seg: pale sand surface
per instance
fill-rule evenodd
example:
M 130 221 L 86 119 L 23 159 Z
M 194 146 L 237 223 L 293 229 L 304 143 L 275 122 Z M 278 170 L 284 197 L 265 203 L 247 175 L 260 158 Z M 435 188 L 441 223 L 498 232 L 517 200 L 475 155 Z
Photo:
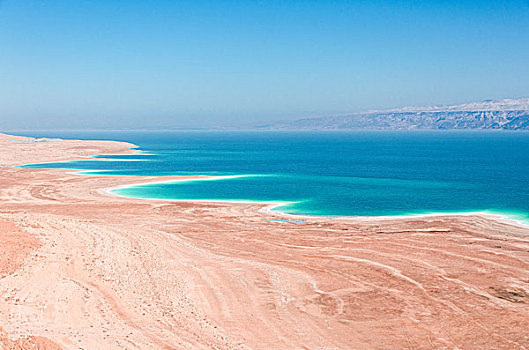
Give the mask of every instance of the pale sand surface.
M 262 210 L 264 205 L 253 203 L 194 203 L 128 199 L 105 193 L 105 189 L 140 182 L 161 181 L 153 178 L 80 176 L 60 170 L 19 169 L 10 165 L 89 157 L 94 154 L 123 154 L 133 152 L 126 143 L 48 140 L 44 142 L 0 135 L 0 348 L 11 349 L 213 349 L 529 349 L 529 230 L 490 216 L 477 215 L 376 219 L 348 219 L 304 218 L 307 223 L 271 222 L 277 215 Z

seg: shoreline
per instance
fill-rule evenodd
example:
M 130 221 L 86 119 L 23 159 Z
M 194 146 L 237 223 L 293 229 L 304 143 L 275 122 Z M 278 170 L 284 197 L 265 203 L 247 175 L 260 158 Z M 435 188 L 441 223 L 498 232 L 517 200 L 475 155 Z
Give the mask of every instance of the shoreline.
M 156 201 L 164 201 L 190 203 L 208 203 L 261 204 L 267 213 L 301 218 L 344 219 L 401 219 L 410 218 L 479 215 L 489 217 L 493 217 L 516 223 L 523 227 L 529 227 L 529 223 L 519 219 L 513 219 L 507 214 L 501 212 L 487 211 L 451 212 L 426 213 L 422 214 L 382 215 L 323 215 L 297 214 L 272 210 L 286 204 L 296 203 L 295 202 L 244 200 L 222 200 L 202 199 L 198 200 L 182 199 L 167 199 L 135 197 L 120 195 L 112 192 L 113 190 L 154 184 L 178 182 L 183 181 L 208 181 L 220 179 L 253 176 L 261 176 L 252 174 L 228 175 L 166 175 L 162 176 L 158 175 L 151 176 L 135 175 L 112 175 L 90 174 L 93 172 L 101 172 L 101 170 L 90 170 L 74 168 L 24 168 L 27 166 L 36 164 L 57 163 L 63 163 L 87 160 L 102 161 L 122 161 L 119 159 L 103 159 L 96 158 L 102 156 L 112 156 L 121 154 L 99 153 L 81 157 L 60 159 L 52 161 L 47 161 L 24 163 L 10 165 L 23 169 L 30 169 L 68 171 L 74 175 L 99 176 L 152 179 L 155 180 L 117 186 L 101 190 L 104 193 L 123 198 Z M 148 151 L 139 149 L 139 146 L 128 142 L 112 140 L 93 140 L 50 138 L 35 138 L 27 136 L 20 136 L 0 133 L 0 138 L 30 140 L 36 140 L 40 142 L 58 141 L 91 142 L 97 143 L 102 142 L 121 144 L 127 145 L 127 152 L 123 155 L 146 154 L 153 154 Z M 171 180 L 155 181 L 161 178 L 167 178 Z
M 94 174 L 102 170 L 89 170 L 74 168 L 48 168 L 56 170 L 71 170 L 73 174 L 77 175 L 143 178 L 150 179 L 148 181 L 131 184 L 122 185 L 103 190 L 104 193 L 124 198 L 146 200 L 193 203 L 259 204 L 263 206 L 262 210 L 265 212 L 275 216 L 285 216 L 297 218 L 311 218 L 357 220 L 398 219 L 429 217 L 462 216 L 477 216 L 491 217 L 504 222 L 517 225 L 525 228 L 529 228 L 529 217 L 527 220 L 515 218 L 508 213 L 491 210 L 484 210 L 456 212 L 440 212 L 418 213 L 395 215 L 338 215 L 291 213 L 273 209 L 297 202 L 246 200 L 197 199 L 179 199 L 140 197 L 136 197 L 117 194 L 114 190 L 130 188 L 146 185 L 159 184 L 189 181 L 211 181 L 253 176 L 263 176 L 252 174 L 222 175 L 155 175 L 151 176 L 135 175 L 112 175 Z M 115 154 L 95 154 L 84 158 L 59 160 L 52 162 L 42 162 L 30 163 L 15 165 L 19 168 L 31 169 L 23 167 L 36 164 L 57 163 L 63 163 L 87 160 L 102 161 L 123 161 L 119 159 L 105 158 L 99 159 L 98 156 L 106 156 Z M 136 154 L 152 154 L 148 151 L 139 149 L 139 146 L 128 142 L 109 140 L 107 142 L 125 143 L 133 146 L 129 148 L 131 155 Z M 172 178 L 169 180 L 156 181 L 163 178 Z M 60 137 L 46 140 L 62 140 Z M 98 142 L 93 140 L 86 140 L 90 142 Z M 123 160 L 126 161 L 137 161 L 135 160 Z M 74 140 L 77 141 L 86 141 L 84 140 Z M 8 136 L 13 135 L 1 134 Z
M 525 228 L 529 228 L 529 222 L 521 219 L 515 219 L 505 213 L 485 210 L 462 212 L 439 212 L 419 214 L 385 215 L 325 215 L 295 214 L 273 209 L 297 202 L 246 200 L 178 199 L 145 198 L 120 195 L 112 191 L 119 189 L 130 188 L 145 185 L 192 181 L 211 181 L 261 175 L 248 174 L 228 175 L 156 175 L 152 176 L 134 175 L 112 175 L 90 174 L 92 172 L 101 172 L 101 170 L 88 170 L 73 168 L 37 168 L 45 170 L 73 170 L 72 174 L 77 175 L 100 176 L 153 179 L 153 181 L 122 185 L 100 190 L 104 193 L 123 198 L 139 200 L 190 203 L 257 204 L 262 206 L 262 211 L 271 215 L 284 217 L 339 220 L 387 220 L 415 218 L 462 216 L 481 216 L 494 219 L 508 224 L 513 224 Z M 46 161 L 13 165 L 25 169 L 33 169 L 23 167 L 28 165 L 89 160 L 100 161 L 123 161 L 119 159 L 106 158 L 96 158 L 107 156 L 116 156 L 121 154 L 100 153 L 82 157 L 56 160 L 52 162 Z M 67 141 L 94 142 L 106 142 L 120 144 L 126 144 L 129 152 L 122 155 L 144 154 L 148 155 L 155 154 L 148 151 L 139 149 L 138 145 L 128 142 L 112 140 L 89 140 L 73 139 Z M 65 141 L 65 139 L 57 138 L 37 138 L 0 133 L 0 136 L 16 139 L 33 139 L 39 142 L 60 141 Z M 161 181 L 156 180 L 167 177 L 173 179 Z
M 529 228 L 529 221 L 514 218 L 505 213 L 492 211 L 445 212 L 417 214 L 387 215 L 316 215 L 297 213 L 291 213 L 274 209 L 297 202 L 268 201 L 250 200 L 232 200 L 198 199 L 177 199 L 129 196 L 118 194 L 112 191 L 117 189 L 132 188 L 139 186 L 155 184 L 191 181 L 210 181 L 223 176 L 213 176 L 197 175 L 197 178 L 189 178 L 164 181 L 143 182 L 135 184 L 130 184 L 102 190 L 104 193 L 123 198 L 138 200 L 190 203 L 255 204 L 262 205 L 261 211 L 270 215 L 282 217 L 290 217 L 295 219 L 308 218 L 316 220 L 318 219 L 341 220 L 361 220 L 365 221 L 374 220 L 393 220 L 417 218 L 465 216 L 481 216 L 494 219 L 502 222 L 519 226 L 523 228 Z M 214 178 L 209 180 L 208 176 Z M 205 178 L 199 177 L 204 176 Z
M 339 217 L 305 216 L 274 211 L 280 203 L 146 199 L 119 196 L 109 192 L 112 188 L 156 182 L 160 177 L 81 175 L 65 169 L 33 169 L 12 167 L 22 160 L 54 160 L 89 156 L 95 150 L 129 152 L 125 143 L 55 141 L 29 147 L 0 138 L 0 161 L 8 166 L 0 168 L 0 257 L 9 256 L 0 262 L 0 341 L 33 341 L 50 349 L 104 348 L 145 349 L 176 348 L 190 349 L 365 348 L 455 348 L 486 348 L 527 347 L 529 343 L 529 230 L 489 213 L 437 214 L 390 217 Z M 270 220 L 280 218 L 307 218 L 304 223 Z M 187 181 L 197 179 L 177 177 L 166 181 Z M 19 249 L 23 237 L 27 249 Z

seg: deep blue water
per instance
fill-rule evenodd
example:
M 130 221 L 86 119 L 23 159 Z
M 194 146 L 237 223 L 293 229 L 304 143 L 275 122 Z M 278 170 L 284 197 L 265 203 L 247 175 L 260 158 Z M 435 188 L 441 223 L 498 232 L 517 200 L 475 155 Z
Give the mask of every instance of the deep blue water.
M 529 132 L 423 132 L 163 132 L 75 133 L 71 132 L 19 133 L 39 137 L 44 136 L 68 138 L 124 140 L 134 143 L 151 154 L 107 157 L 115 161 L 83 161 L 29 165 L 33 168 L 66 168 L 101 171 L 102 175 L 256 175 L 213 181 L 198 181 L 145 185 L 117 190 L 116 194 L 145 198 L 276 201 L 294 202 L 279 209 L 285 212 L 318 215 L 401 215 L 436 212 L 492 211 L 522 216 L 529 215 Z

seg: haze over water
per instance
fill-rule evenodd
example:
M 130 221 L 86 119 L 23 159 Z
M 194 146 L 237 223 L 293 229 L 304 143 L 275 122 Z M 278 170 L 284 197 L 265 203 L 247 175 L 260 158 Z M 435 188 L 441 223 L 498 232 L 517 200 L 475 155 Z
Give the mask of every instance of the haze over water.
M 32 168 L 67 168 L 96 171 L 103 175 L 147 175 L 151 176 L 186 175 L 250 175 L 245 177 L 220 179 L 215 181 L 192 181 L 137 186 L 115 190 L 116 194 L 134 197 L 164 199 L 280 201 L 291 202 L 279 209 L 289 213 L 319 215 L 400 215 L 443 212 L 494 211 L 521 217 L 529 214 L 529 133 L 484 132 L 256 132 L 88 133 L 62 133 L 32 134 L 32 136 L 54 136 L 93 139 L 112 139 L 130 141 L 151 154 L 109 157 L 105 160 L 96 160 L 28 165 Z

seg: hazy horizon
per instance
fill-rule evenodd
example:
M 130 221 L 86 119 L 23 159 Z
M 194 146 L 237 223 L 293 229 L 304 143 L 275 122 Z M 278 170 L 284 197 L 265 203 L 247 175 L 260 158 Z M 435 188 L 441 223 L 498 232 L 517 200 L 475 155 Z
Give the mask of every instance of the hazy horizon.
M 131 129 L 185 129 L 250 128 L 257 125 L 304 118 L 410 106 L 447 105 L 494 99 L 528 97 L 529 90 L 529 1 L 509 1 L 422 2 L 414 1 L 224 1 L 135 2 L 111 1 L 100 3 L 80 1 L 19 2 L 8 0 L 0 3 L 0 130 Z

